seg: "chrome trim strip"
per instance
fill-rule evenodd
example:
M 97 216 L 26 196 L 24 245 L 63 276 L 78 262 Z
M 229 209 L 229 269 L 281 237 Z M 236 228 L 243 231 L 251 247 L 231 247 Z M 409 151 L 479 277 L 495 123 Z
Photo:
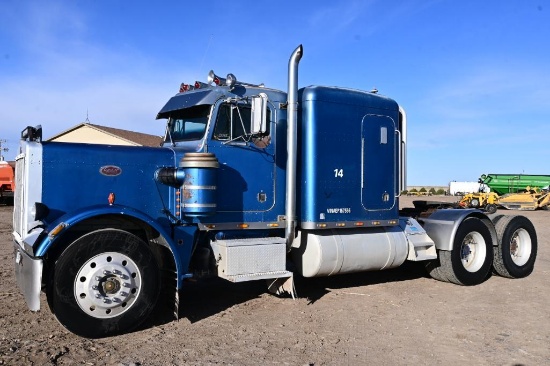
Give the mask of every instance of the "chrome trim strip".
M 207 190 L 216 190 L 217 188 L 217 186 L 207 185 L 203 186 L 199 185 L 183 185 L 182 188 L 184 189 L 188 189 Z
M 354 229 L 378 227 L 397 226 L 399 225 L 399 219 L 393 220 L 376 220 L 354 221 L 325 222 L 301 222 L 301 228 L 308 230 L 338 229 Z M 362 225 L 356 226 L 355 224 L 361 221 Z M 373 222 L 380 222 L 376 226 Z

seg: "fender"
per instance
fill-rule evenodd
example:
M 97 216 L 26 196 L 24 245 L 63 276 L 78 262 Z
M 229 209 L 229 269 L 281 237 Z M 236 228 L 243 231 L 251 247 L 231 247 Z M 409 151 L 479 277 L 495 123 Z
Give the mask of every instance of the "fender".
M 423 226 L 429 236 L 434 242 L 438 250 L 452 250 L 457 230 L 461 223 L 468 217 L 476 217 L 482 220 L 487 226 L 491 234 L 493 247 L 494 246 L 498 245 L 496 231 L 491 221 L 482 211 L 475 209 L 441 209 L 436 211 L 427 218 L 423 219 L 422 218 Z
M 169 222 L 166 218 L 166 225 L 161 225 L 159 221 L 140 211 L 130 207 L 115 205 L 96 205 L 79 209 L 66 214 L 60 217 L 46 227 L 40 239 L 35 242 L 33 246 L 35 257 L 44 257 L 53 244 L 61 240 L 70 229 L 79 223 L 92 218 L 105 215 L 119 215 L 132 217 L 154 228 L 167 243 L 174 259 L 176 265 L 178 288 L 181 288 L 182 279 L 187 276 L 184 272 L 184 263 L 182 263 L 181 248 L 176 243 L 168 231 Z M 191 237 L 196 229 L 195 227 L 189 227 Z

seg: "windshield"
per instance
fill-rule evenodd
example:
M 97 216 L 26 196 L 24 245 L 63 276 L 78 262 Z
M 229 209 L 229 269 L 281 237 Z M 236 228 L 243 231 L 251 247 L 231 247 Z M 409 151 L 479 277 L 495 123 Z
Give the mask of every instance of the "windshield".
M 174 141 L 197 140 L 201 139 L 205 133 L 211 109 L 211 105 L 201 105 L 189 108 L 172 113 L 168 122 L 168 132 L 165 137 L 166 142 Z

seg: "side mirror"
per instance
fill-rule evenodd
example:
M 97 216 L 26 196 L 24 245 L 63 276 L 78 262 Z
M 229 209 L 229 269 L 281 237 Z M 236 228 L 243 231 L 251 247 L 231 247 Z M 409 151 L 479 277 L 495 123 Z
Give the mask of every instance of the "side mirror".
M 267 94 L 263 93 L 259 93 L 259 96 L 252 96 L 251 120 L 250 133 L 253 135 L 262 134 L 266 132 L 267 128 L 267 103 L 268 99 Z

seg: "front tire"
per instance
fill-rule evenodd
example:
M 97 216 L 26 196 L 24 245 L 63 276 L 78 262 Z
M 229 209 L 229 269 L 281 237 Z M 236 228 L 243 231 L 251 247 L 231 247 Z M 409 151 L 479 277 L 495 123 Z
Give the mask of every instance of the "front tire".
M 535 229 L 530 220 L 523 216 L 505 216 L 495 224 L 499 244 L 494 254 L 494 261 L 493 266 L 496 273 L 504 277 L 511 278 L 522 278 L 531 274 L 534 268 L 534 264 L 536 259 L 538 246 L 537 238 Z
M 104 337 L 129 331 L 143 322 L 154 308 L 160 289 L 160 279 L 158 266 L 153 254 L 145 242 L 136 236 L 125 231 L 113 229 L 105 229 L 86 234 L 75 241 L 58 257 L 47 291 L 50 308 L 62 325 L 75 334 L 89 338 Z
M 471 286 L 481 283 L 487 278 L 491 269 L 493 254 L 492 238 L 488 227 L 481 219 L 474 217 L 468 217 L 460 225 L 456 233 L 453 244 L 453 249 L 450 251 L 439 250 L 439 261 L 432 262 L 427 267 L 431 275 L 436 279 L 461 285 Z

